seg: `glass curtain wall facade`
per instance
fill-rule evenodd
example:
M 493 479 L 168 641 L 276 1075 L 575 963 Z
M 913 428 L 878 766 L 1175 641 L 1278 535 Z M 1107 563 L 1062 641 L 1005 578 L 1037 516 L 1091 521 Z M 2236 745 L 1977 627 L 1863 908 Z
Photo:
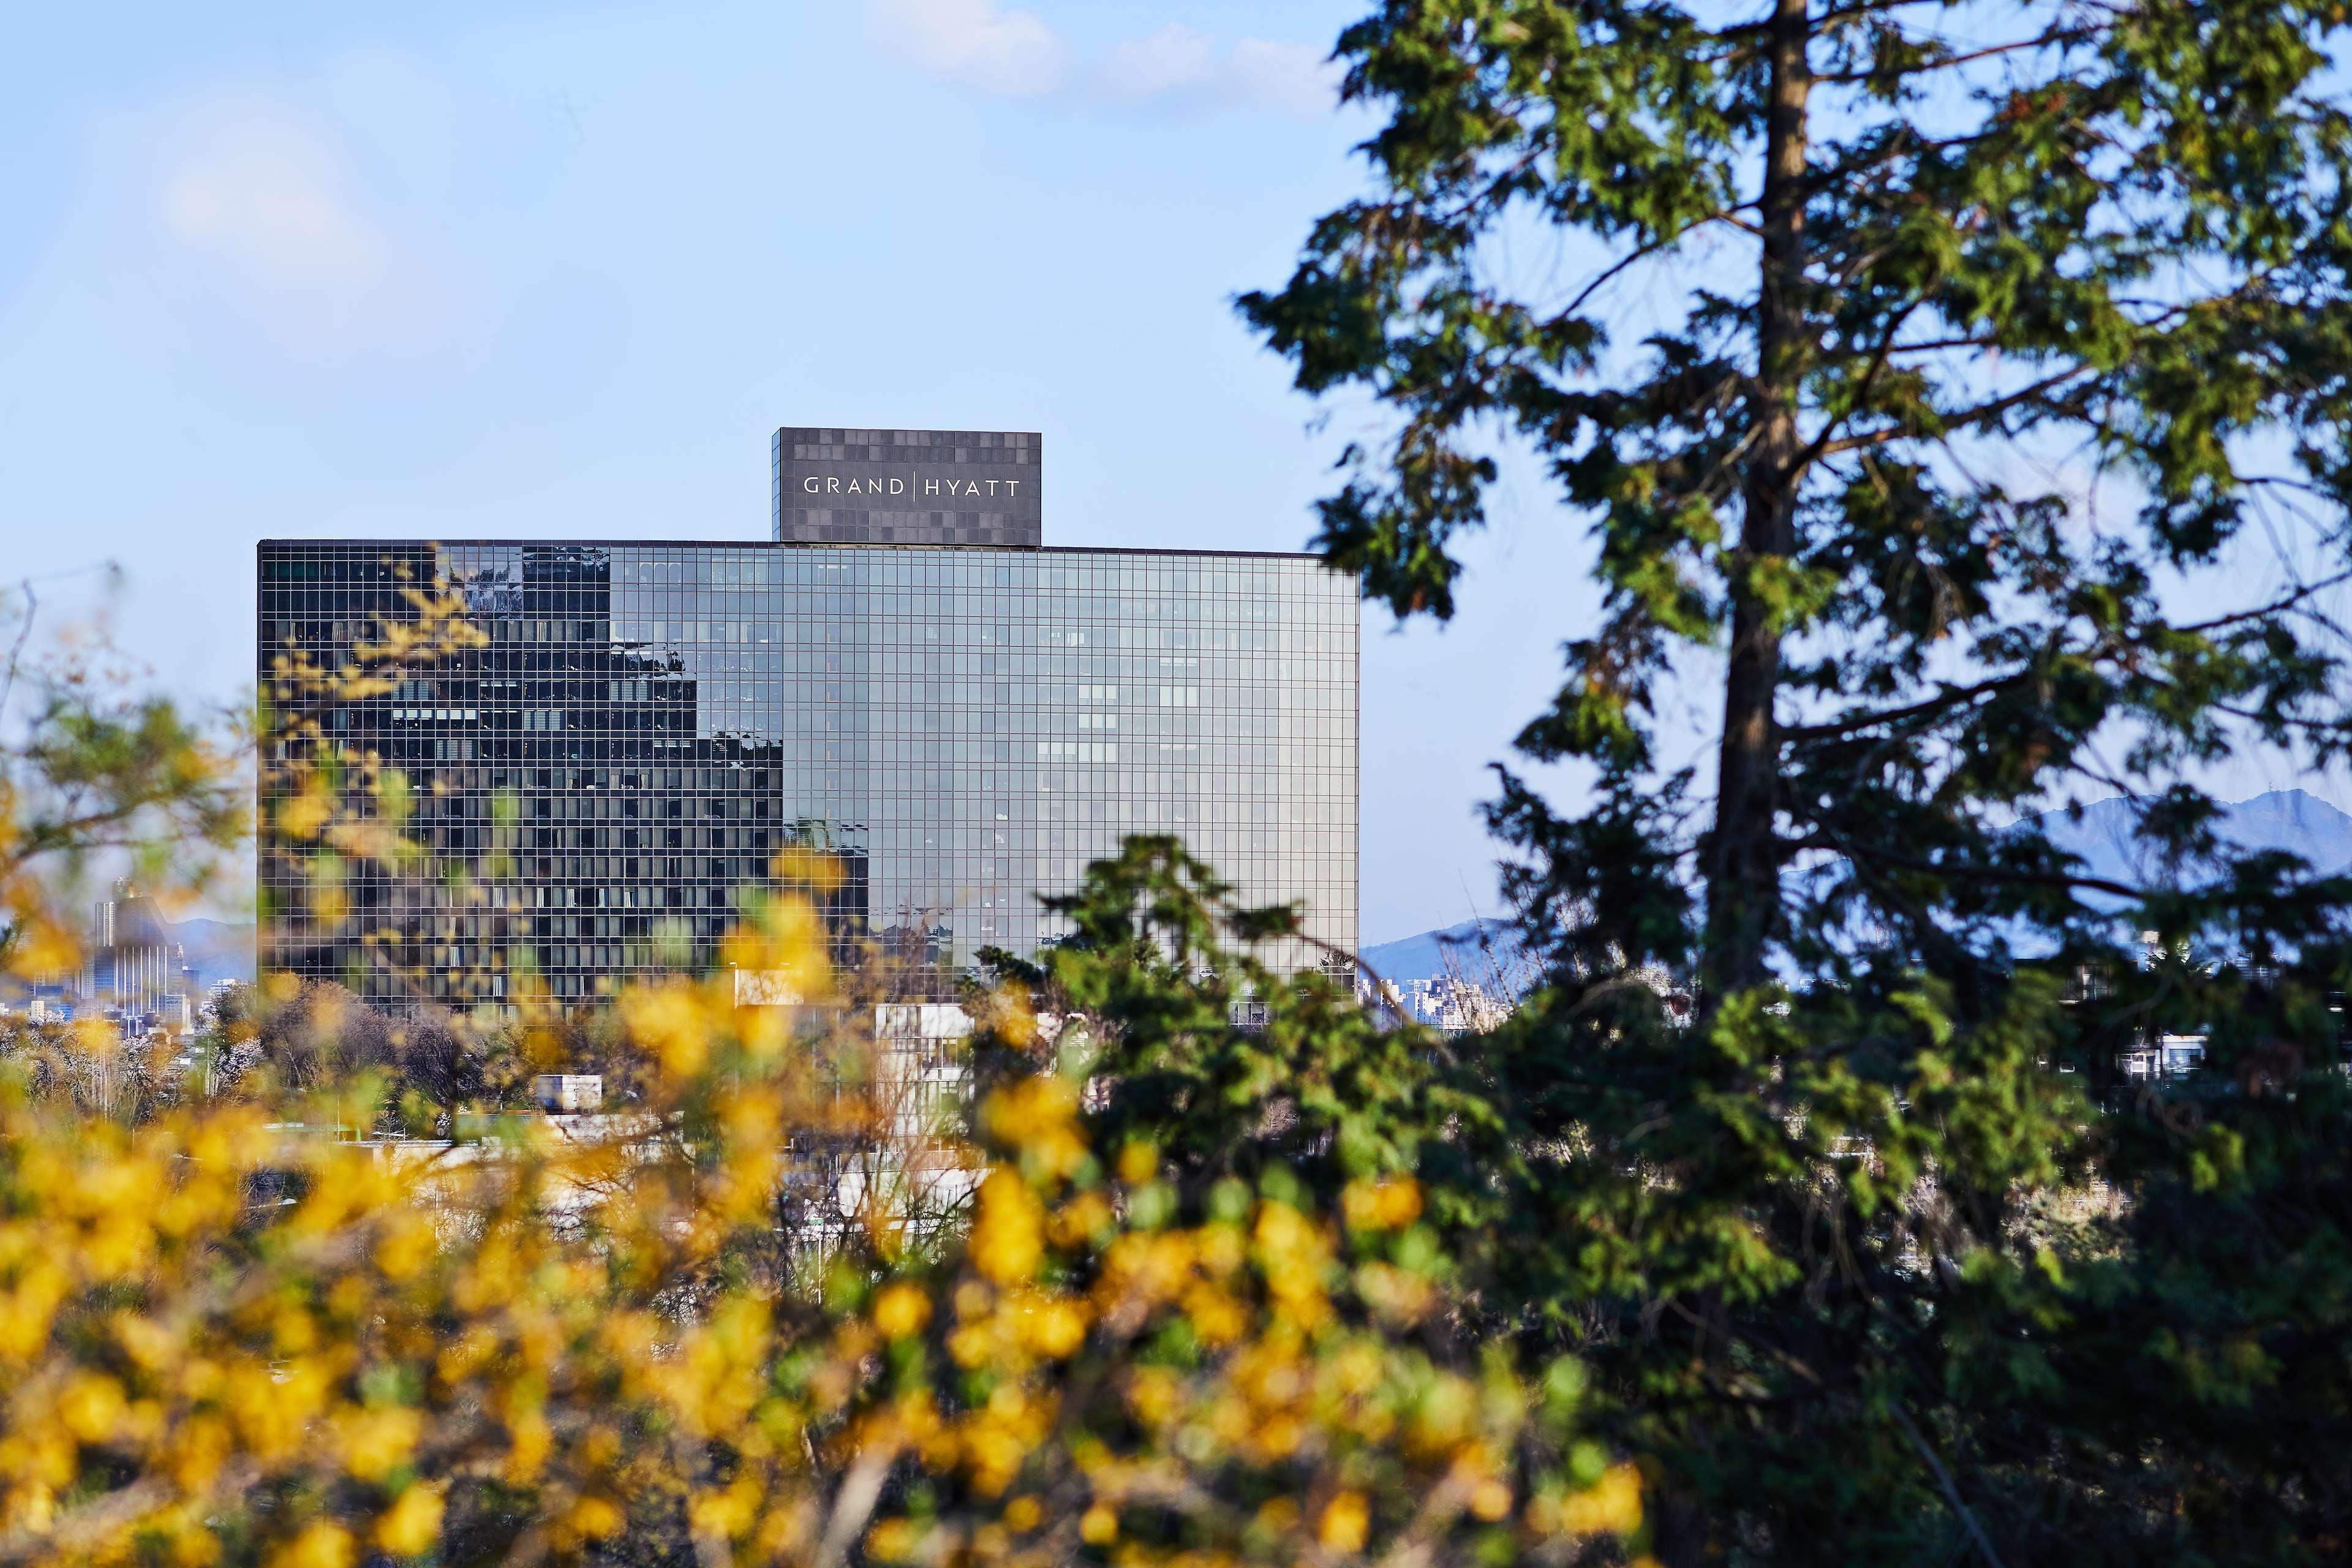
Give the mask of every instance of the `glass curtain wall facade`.
M 498 973 L 526 961 L 557 998 L 586 1000 L 662 966 L 705 964 L 744 892 L 774 889 L 774 858 L 794 846 L 833 857 L 842 878 L 821 902 L 842 947 L 868 942 L 951 972 L 987 945 L 1030 952 L 1063 933 L 1035 895 L 1065 890 L 1129 833 L 1175 833 L 1253 901 L 1301 901 L 1310 934 L 1347 952 L 1356 943 L 1358 603 L 1354 583 L 1306 556 L 938 546 L 270 542 L 259 552 L 262 675 L 289 643 L 324 660 L 349 650 L 374 616 L 400 616 L 405 583 L 442 582 L 459 592 L 488 642 L 337 717 L 336 738 L 373 750 L 413 780 L 425 810 L 412 831 L 436 857 L 487 868 L 494 823 L 511 822 L 513 871 L 478 908 L 452 908 L 442 887 L 360 879 L 350 891 L 361 922 L 399 931 L 404 953 L 451 980 L 434 1001 L 501 1000 Z M 285 932 L 286 968 L 356 979 L 373 1000 L 394 1001 L 344 947 L 304 948 Z M 488 963 L 493 984 L 477 996 L 457 977 Z M 1320 961 L 1310 945 L 1276 955 L 1290 967 Z

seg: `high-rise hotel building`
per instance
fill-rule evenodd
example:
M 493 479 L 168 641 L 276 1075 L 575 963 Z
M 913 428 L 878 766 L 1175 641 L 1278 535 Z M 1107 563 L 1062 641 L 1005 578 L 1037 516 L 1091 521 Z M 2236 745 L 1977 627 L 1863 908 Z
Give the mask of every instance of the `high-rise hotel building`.
M 1032 952 L 1061 931 L 1037 895 L 1066 890 L 1129 833 L 1174 833 L 1253 902 L 1299 901 L 1313 937 L 1352 952 L 1358 927 L 1358 605 L 1355 581 L 1302 555 L 1044 547 L 1040 439 L 1034 434 L 785 428 L 774 438 L 773 541 L 762 543 L 271 541 L 258 546 L 259 662 L 265 691 L 289 650 L 331 665 L 383 619 L 414 616 L 406 589 L 438 583 L 459 595 L 487 641 L 329 715 L 331 738 L 404 773 L 418 806 L 409 832 L 438 863 L 472 868 L 483 891 L 358 867 L 346 876 L 352 934 L 320 942 L 291 929 L 268 932 L 264 963 L 349 981 L 382 1003 L 427 999 L 497 1003 L 526 965 L 555 998 L 585 1001 L 656 968 L 709 963 L 747 891 L 773 889 L 778 853 L 797 846 L 831 857 L 840 874 L 820 904 L 844 949 L 871 942 L 948 975 L 986 946 Z M 411 978 L 364 960 L 356 933 L 374 931 Z M 264 879 L 298 876 L 297 860 L 264 853 Z M 1294 943 L 1284 963 L 1312 964 L 1316 950 Z

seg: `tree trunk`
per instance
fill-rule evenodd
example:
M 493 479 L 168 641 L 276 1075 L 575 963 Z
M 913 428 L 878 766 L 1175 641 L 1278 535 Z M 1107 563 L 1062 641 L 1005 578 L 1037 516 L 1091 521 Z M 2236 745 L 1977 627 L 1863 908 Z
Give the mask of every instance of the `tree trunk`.
M 1770 33 L 1766 165 L 1760 203 L 1762 238 L 1758 325 L 1758 370 L 1751 405 L 1758 430 L 1742 479 L 1742 530 L 1730 569 L 1731 632 L 1714 828 L 1707 846 L 1707 934 L 1704 972 L 1713 997 L 1767 980 L 1767 953 L 1779 924 L 1781 857 L 1776 829 L 1779 773 L 1773 708 L 1782 664 L 1780 619 L 1757 578 L 1795 552 L 1795 503 L 1803 456 L 1798 416 L 1800 382 L 1807 357 L 1802 292 L 1810 24 L 1806 0 L 1777 0 Z

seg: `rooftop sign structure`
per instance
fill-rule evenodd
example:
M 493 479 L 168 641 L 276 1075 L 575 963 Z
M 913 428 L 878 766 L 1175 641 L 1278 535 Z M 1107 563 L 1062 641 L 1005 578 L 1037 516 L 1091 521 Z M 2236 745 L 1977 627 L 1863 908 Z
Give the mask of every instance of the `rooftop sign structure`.
M 1042 437 L 1038 433 L 860 429 L 839 427 L 782 427 L 773 437 L 773 521 L 777 542 L 811 543 L 959 544 L 1038 547 L 1042 542 L 1041 473 Z

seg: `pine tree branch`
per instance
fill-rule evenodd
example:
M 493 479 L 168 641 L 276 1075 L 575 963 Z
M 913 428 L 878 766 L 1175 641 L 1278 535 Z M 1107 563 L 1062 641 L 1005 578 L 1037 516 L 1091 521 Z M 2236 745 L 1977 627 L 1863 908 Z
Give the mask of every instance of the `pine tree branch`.
M 2326 590 L 2352 581 L 2352 567 L 2301 586 L 2282 597 L 2261 605 L 2197 623 L 2192 623 L 2169 629 L 2181 634 L 2200 635 L 2281 614 Z
M 1856 714 L 1810 725 L 1780 727 L 1779 733 L 1784 740 L 1800 742 L 1841 738 L 1861 730 L 1927 717 L 2024 682 L 2038 673 L 2032 667 L 1958 687 L 1948 688 L 1939 695 L 1901 707 Z M 2177 634 L 2199 636 L 2283 614 L 2320 593 L 2352 581 L 2352 568 L 2304 585 L 2271 602 L 2200 622 L 2166 628 Z M 2218 702 L 2214 706 L 2245 718 L 2257 715 Z M 2297 721 L 2315 727 L 2329 727 L 2317 721 Z
M 1581 289 L 1558 314 L 1572 316 L 1584 306 L 1598 290 L 1639 262 L 1678 245 L 1685 238 L 1709 224 L 1725 223 L 1751 235 L 1757 232 L 1755 226 L 1734 216 L 1742 207 L 1756 205 L 1750 202 L 1708 215 L 1640 247 L 1605 268 Z
M 1983 47 L 1958 55 L 1939 58 L 1895 69 L 1874 67 L 1850 71 L 1818 76 L 1813 79 L 1822 84 L 1845 85 L 1892 80 L 1905 80 L 2024 50 L 2042 48 L 2082 41 L 2090 36 L 2090 30 L 2080 26 L 2053 27 L 2036 37 Z
M 1814 29 L 1826 29 L 1837 23 L 1865 16 L 1903 8 L 1899 0 L 1882 0 L 1882 3 L 1859 5 L 1826 11 L 1811 19 Z M 1710 42 L 1743 39 L 1772 30 L 1777 17 L 1768 16 L 1752 22 L 1731 25 L 1702 33 L 1702 40 Z
M 1979 426 L 2018 406 L 2028 404 L 2068 382 L 2081 378 L 2096 368 L 2086 363 L 2060 372 L 2019 391 L 1959 412 L 1936 415 L 1937 424 L 1944 428 L 1933 434 L 1900 426 L 1843 438 L 1824 445 L 1814 456 L 1824 457 L 1880 447 L 1901 439 L 1944 438 L 1959 428 Z
M 1928 716 L 2022 682 L 2036 672 L 2030 668 L 1958 688 L 1950 688 L 1938 696 L 1902 707 L 1853 715 L 1831 721 L 1805 726 L 1783 726 L 1779 732 L 1784 740 L 1800 742 L 1838 738 L 1864 729 Z
M 1924 874 L 1974 880 L 2106 892 L 2138 901 L 2149 898 L 2148 890 L 2098 878 L 2059 873 L 2031 872 L 1997 867 L 1937 862 L 1902 855 L 1882 847 L 1811 834 L 1803 838 L 1783 841 L 1782 847 L 1789 852 L 1821 850 Z
M 1860 377 L 1853 384 L 1849 407 L 1828 423 L 1798 459 L 1799 469 L 1809 468 L 1824 456 L 1835 432 L 1850 422 L 1859 412 L 1894 348 L 1894 340 L 1910 318 L 1925 302 L 1925 292 L 1916 295 L 1893 319 Z M 1931 276 L 1930 284 L 1937 279 Z

